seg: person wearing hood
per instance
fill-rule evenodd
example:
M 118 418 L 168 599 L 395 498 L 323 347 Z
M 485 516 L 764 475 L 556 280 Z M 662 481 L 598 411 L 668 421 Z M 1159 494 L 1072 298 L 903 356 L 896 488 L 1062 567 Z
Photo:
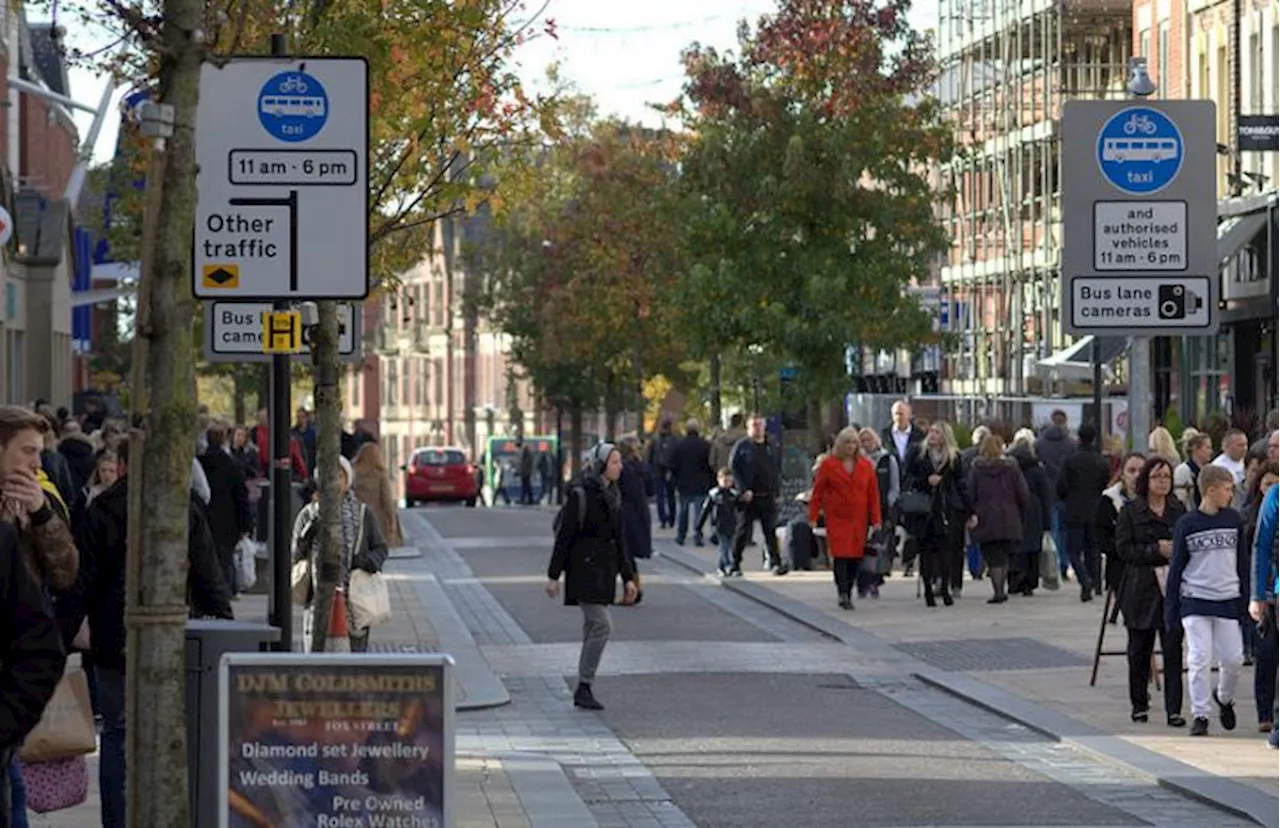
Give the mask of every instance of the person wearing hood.
M 372 574 L 380 573 L 390 553 L 376 517 L 371 509 L 357 498 L 353 488 L 355 477 L 350 461 L 340 455 L 338 459 L 342 473 L 339 478 L 339 516 L 342 545 L 339 561 L 340 569 L 336 586 L 348 590 L 351 574 L 356 569 Z M 318 489 L 295 519 L 292 541 L 292 563 L 309 557 L 312 584 L 304 603 L 302 636 L 304 651 L 310 652 L 314 615 L 315 587 L 319 576 L 321 548 L 320 493 Z M 350 646 L 352 652 L 367 652 L 371 628 L 357 628 L 353 621 L 351 604 L 348 600 L 347 611 Z
M 1055 409 L 1050 416 L 1050 424 L 1043 429 L 1035 443 L 1035 454 L 1044 465 L 1054 492 L 1053 504 L 1051 510 L 1051 533 L 1057 553 L 1059 570 L 1064 580 L 1069 567 L 1068 542 L 1066 526 L 1065 503 L 1057 494 L 1057 481 L 1063 461 L 1076 449 L 1076 442 L 1070 433 L 1067 415 L 1060 409 Z
M 968 490 L 972 511 L 968 524 L 971 536 L 979 544 L 990 575 L 993 592 L 989 605 L 1007 602 L 1006 588 L 1011 555 L 1021 544 L 1023 536 L 1023 515 L 1031 505 L 1031 496 L 1017 460 L 1004 456 L 1004 441 L 998 434 L 990 433 L 983 439 L 978 456 L 968 474 Z
M 1040 563 L 1044 534 L 1050 529 L 1053 497 L 1048 475 L 1043 464 L 1035 455 L 1035 434 L 1027 428 L 1018 431 L 1009 455 L 1017 462 L 1030 496 L 1030 505 L 1023 513 L 1021 542 L 1015 546 L 1015 553 L 1010 562 L 1009 591 L 1031 596 L 1039 585 Z
M 622 496 L 617 484 L 623 468 L 621 453 L 611 443 L 599 443 L 587 453 L 582 473 L 571 482 L 556 525 L 555 541 L 547 571 L 546 594 L 552 599 L 559 595 L 564 576 L 564 605 L 580 607 L 584 619 L 583 638 L 578 670 L 579 682 L 573 697 L 574 706 L 590 710 L 602 710 L 603 706 L 594 696 L 592 688 L 597 670 L 611 633 L 609 606 L 615 602 L 620 576 L 623 582 L 624 602 L 633 602 L 636 595 L 633 564 L 623 545 L 622 522 Z
M 94 472 L 96 448 L 91 438 L 84 434 L 79 423 L 74 420 L 69 420 L 62 426 L 62 438 L 57 447 L 57 451 L 65 458 L 78 492 L 86 485 Z

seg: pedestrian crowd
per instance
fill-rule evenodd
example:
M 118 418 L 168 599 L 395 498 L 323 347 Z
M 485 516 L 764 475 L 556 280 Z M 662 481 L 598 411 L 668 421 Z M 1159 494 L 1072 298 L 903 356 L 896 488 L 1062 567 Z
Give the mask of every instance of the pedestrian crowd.
M 0 619 L 9 629 L 0 632 L 9 647 L 0 656 L 0 828 L 26 828 L 29 810 L 45 813 L 83 803 L 88 787 L 86 755 L 98 750 L 101 826 L 119 828 L 125 824 L 126 582 L 130 472 L 142 434 L 139 424 L 109 415 L 103 400 L 90 397 L 78 416 L 38 400 L 31 408 L 0 405 Z M 191 618 L 233 619 L 238 593 L 253 586 L 266 521 L 253 513 L 270 469 L 266 412 L 260 412 L 256 427 L 236 426 L 200 407 L 189 485 L 187 605 Z M 342 545 L 340 587 L 348 588 L 354 572 L 379 573 L 391 546 L 403 543 L 386 460 L 372 435 L 358 428 L 342 435 L 340 518 Z M 290 436 L 291 475 L 308 502 L 297 514 L 292 547 L 294 560 L 314 562 L 318 552 L 318 495 L 313 488 L 316 437 L 309 413 L 300 408 Z M 350 623 L 352 650 L 367 649 L 369 630 Z M 310 619 L 310 598 L 304 611 L 304 628 Z

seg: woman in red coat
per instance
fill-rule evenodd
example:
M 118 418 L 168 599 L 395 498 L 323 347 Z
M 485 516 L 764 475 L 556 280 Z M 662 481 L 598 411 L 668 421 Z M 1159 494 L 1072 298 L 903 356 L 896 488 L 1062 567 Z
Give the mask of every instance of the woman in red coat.
M 852 610 L 851 592 L 864 552 L 869 530 L 878 529 L 881 521 L 880 498 L 875 469 L 871 462 L 861 455 L 857 430 L 845 427 L 837 436 L 831 453 L 819 466 L 809 505 L 809 523 L 816 526 L 820 514 L 825 518 L 828 551 L 832 561 L 840 608 Z

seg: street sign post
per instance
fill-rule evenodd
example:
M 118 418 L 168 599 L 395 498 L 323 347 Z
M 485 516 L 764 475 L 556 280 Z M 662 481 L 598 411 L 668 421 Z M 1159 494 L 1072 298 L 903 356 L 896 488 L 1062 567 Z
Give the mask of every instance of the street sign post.
M 1069 101 L 1064 109 L 1062 136 L 1063 195 L 1062 324 L 1067 333 L 1125 335 L 1207 334 L 1213 329 L 1218 290 L 1215 105 L 1212 101 L 1119 101 Z
M 246 58 L 202 66 L 196 129 L 197 201 L 193 279 L 196 297 L 233 301 L 249 299 L 362 299 L 368 294 L 368 66 L 363 58 L 308 57 L 304 58 Z
M 206 361 L 213 363 L 269 362 L 274 352 L 268 352 L 263 344 L 264 320 L 275 312 L 271 302 L 204 302 L 204 356 Z M 344 361 L 358 361 L 362 356 L 360 346 L 360 317 L 351 303 L 338 303 L 339 328 L 339 355 Z M 295 352 L 285 348 L 282 352 L 296 359 L 310 360 L 310 329 L 302 327 L 300 346 Z M 295 311 L 283 311 L 287 314 L 296 314 L 299 326 L 302 321 Z

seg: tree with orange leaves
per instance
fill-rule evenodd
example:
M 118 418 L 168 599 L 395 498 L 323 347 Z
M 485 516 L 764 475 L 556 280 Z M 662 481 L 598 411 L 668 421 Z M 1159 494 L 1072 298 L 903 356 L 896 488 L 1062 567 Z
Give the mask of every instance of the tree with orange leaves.
M 682 168 L 689 197 L 699 204 L 690 227 L 694 262 L 679 290 L 689 337 L 702 358 L 765 350 L 773 361 L 795 366 L 795 392 L 812 406 L 847 389 L 846 349 L 853 344 L 886 349 L 917 346 L 930 328 L 930 317 L 904 289 L 916 280 L 923 281 L 947 240 L 934 218 L 935 190 L 928 171 L 951 150 L 929 89 L 935 75 L 930 42 L 907 23 L 908 0 L 780 0 L 775 13 L 761 17 L 755 27 L 740 24 L 738 52 L 723 53 L 694 43 L 683 53 L 687 80 L 683 97 L 672 106 L 694 133 Z

